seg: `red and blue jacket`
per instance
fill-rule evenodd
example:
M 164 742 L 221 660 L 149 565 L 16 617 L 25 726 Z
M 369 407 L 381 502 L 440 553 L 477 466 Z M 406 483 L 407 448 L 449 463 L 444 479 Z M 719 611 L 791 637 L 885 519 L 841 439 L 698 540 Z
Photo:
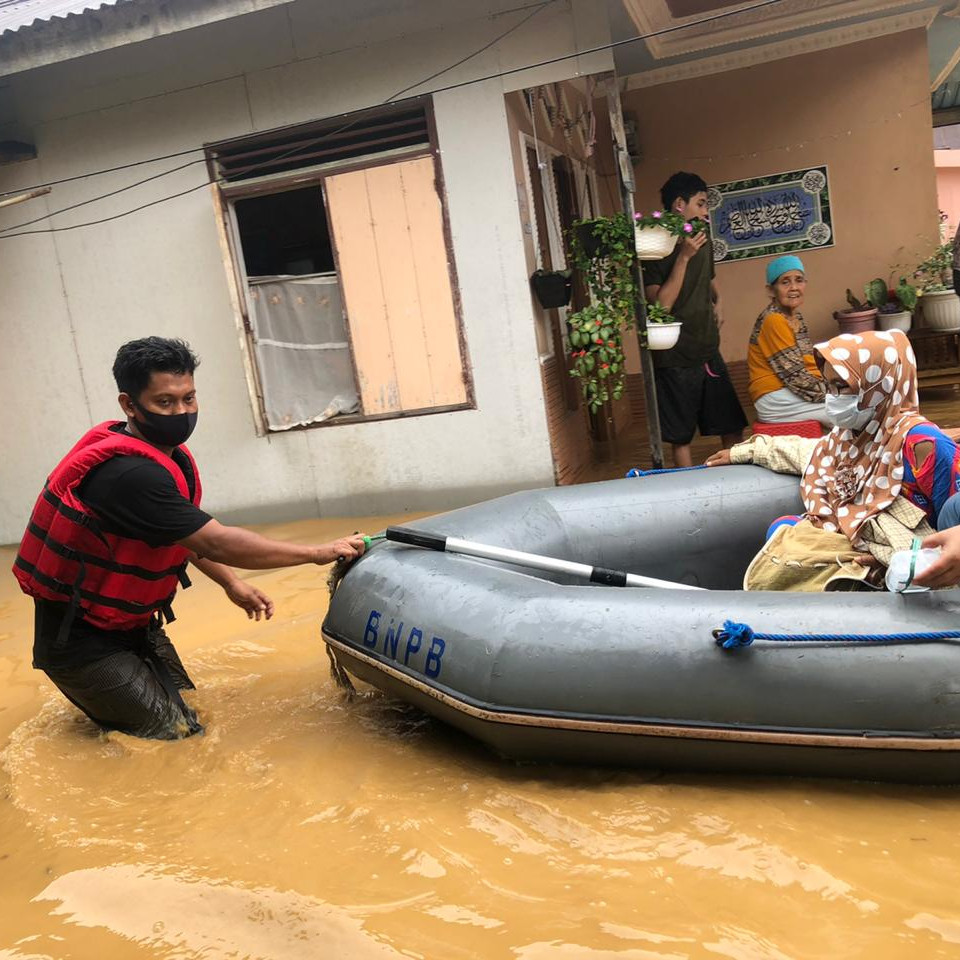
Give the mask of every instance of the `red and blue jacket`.
M 185 573 L 189 552 L 179 545 L 155 547 L 137 539 L 103 531 L 97 518 L 76 495 L 76 489 L 91 470 L 115 455 L 147 457 L 168 470 L 181 494 L 199 507 L 201 496 L 200 476 L 195 462 L 185 445 L 178 448 L 187 456 L 194 471 L 195 487 L 192 499 L 184 473 L 175 461 L 151 445 L 128 434 L 109 429 L 118 423 L 110 420 L 89 430 L 53 470 L 36 502 L 12 569 L 23 591 L 31 597 L 70 604 L 81 611 L 84 621 L 106 630 L 125 630 L 145 626 L 155 612 L 161 611 L 171 620 L 170 605 L 179 584 L 190 585 Z

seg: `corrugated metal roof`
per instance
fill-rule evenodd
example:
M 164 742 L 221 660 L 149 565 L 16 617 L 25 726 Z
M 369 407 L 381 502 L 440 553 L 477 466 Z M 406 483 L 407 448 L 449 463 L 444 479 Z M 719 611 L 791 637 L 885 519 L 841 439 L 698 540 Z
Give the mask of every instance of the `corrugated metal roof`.
M 125 0 L 0 0 L 0 34 L 15 31 L 39 21 L 48 21 L 116 5 Z

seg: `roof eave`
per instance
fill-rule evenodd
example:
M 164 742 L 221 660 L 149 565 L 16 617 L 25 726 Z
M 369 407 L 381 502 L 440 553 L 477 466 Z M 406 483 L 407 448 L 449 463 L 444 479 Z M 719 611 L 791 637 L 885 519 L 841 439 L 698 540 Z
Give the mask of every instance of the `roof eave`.
M 87 56 L 118 47 L 147 40 L 289 3 L 294 0 L 125 0 L 114 5 L 39 21 L 0 35 L 0 76 L 8 76 L 46 65 Z

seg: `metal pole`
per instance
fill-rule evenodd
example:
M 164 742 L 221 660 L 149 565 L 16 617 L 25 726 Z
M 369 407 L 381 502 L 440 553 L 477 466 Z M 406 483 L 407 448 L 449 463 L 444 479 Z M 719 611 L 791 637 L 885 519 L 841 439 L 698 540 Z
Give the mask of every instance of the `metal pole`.
M 636 331 L 640 355 L 645 398 L 645 405 L 652 464 L 654 469 L 661 469 L 663 465 L 663 454 L 652 358 L 648 348 L 646 302 L 639 262 L 635 260 L 631 271 L 636 293 L 634 301 Z M 613 135 L 613 145 L 620 187 L 622 210 L 634 230 L 634 195 L 635 186 L 632 167 L 627 148 L 618 79 L 612 72 L 604 80 L 611 128 Z
M 489 545 L 447 536 L 422 532 L 404 527 L 387 527 L 385 538 L 390 541 L 442 552 L 451 553 L 511 564 L 549 572 L 567 574 L 588 582 L 617 587 L 646 587 L 677 590 L 704 590 L 697 586 L 614 570 L 546 556 Z

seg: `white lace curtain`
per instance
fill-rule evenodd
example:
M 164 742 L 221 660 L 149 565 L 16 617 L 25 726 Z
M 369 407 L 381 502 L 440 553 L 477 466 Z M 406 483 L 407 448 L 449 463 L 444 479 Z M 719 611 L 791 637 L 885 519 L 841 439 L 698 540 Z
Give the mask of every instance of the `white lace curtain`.
M 324 421 L 339 414 L 354 413 L 359 407 L 337 276 L 328 274 L 299 277 L 279 276 L 257 278 L 250 281 L 251 323 L 268 427 L 273 431 Z

